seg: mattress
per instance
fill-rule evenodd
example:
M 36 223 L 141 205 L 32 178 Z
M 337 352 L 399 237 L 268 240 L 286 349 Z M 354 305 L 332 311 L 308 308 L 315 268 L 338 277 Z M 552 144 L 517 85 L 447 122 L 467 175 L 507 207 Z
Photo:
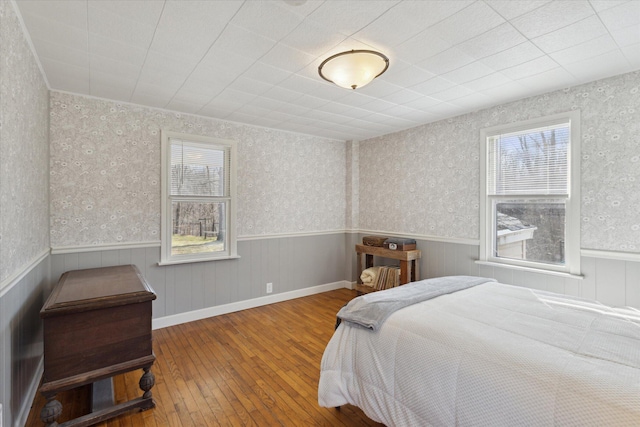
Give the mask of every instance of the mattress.
M 629 308 L 612 308 L 593 301 L 536 290 L 489 282 L 402 308 L 388 317 L 378 332 L 341 323 L 327 345 L 322 359 L 318 398 L 320 406 L 335 407 L 350 404 L 358 406 L 373 420 L 394 426 L 640 426 L 640 311 Z

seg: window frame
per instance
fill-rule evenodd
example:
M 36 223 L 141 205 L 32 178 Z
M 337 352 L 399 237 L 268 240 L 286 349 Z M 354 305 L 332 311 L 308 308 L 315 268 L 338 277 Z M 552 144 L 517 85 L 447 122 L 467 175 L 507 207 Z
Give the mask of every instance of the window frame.
M 579 109 L 571 111 L 518 122 L 510 123 L 481 129 L 480 134 L 481 149 L 480 164 L 480 258 L 478 262 L 505 267 L 520 268 L 541 272 L 565 274 L 576 276 L 580 276 L 580 205 L 581 201 L 580 194 L 580 138 L 581 130 Z M 507 195 L 490 195 L 488 189 L 489 138 L 496 135 L 530 130 L 564 123 L 568 124 L 570 131 L 568 158 L 568 196 L 551 196 L 523 195 L 519 196 Z M 508 200 L 531 200 L 536 199 L 565 199 L 565 261 L 564 265 L 499 257 L 493 255 L 496 234 L 495 225 L 495 201 Z
M 168 265 L 239 258 L 237 251 L 236 219 L 237 213 L 237 196 L 236 191 L 237 169 L 237 145 L 236 141 L 204 136 L 161 130 L 161 255 L 159 265 Z M 214 147 L 224 147 L 229 149 L 229 196 L 171 196 L 170 190 L 171 180 L 171 142 L 174 138 L 200 147 L 210 145 Z M 172 202 L 177 199 L 183 201 L 206 202 L 226 202 L 225 217 L 226 222 L 225 231 L 225 241 L 226 247 L 225 251 L 197 254 L 172 255 Z

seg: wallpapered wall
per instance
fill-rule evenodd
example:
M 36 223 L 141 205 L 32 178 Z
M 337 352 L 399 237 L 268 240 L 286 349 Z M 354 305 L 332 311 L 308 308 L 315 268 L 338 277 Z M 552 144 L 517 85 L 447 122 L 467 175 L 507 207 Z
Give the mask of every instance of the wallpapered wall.
M 0 282 L 26 267 L 36 256 L 49 247 L 48 190 L 48 103 L 49 97 L 48 90 L 10 2 L 0 1 L 0 153 L 0 250 Z
M 361 142 L 360 147 L 360 228 L 368 230 L 381 230 L 430 236 L 470 239 L 479 239 L 479 178 L 480 132 L 482 128 L 520 121 L 577 109 L 581 110 L 581 198 L 581 247 L 587 249 L 633 252 L 640 252 L 640 70 L 583 85 L 517 101 L 488 109 Z
M 341 230 L 345 229 L 346 171 L 344 142 L 250 126 L 52 91 L 50 104 L 51 178 L 51 247 L 111 244 L 160 240 L 160 129 L 234 140 L 238 142 L 238 236 L 251 236 L 268 234 Z

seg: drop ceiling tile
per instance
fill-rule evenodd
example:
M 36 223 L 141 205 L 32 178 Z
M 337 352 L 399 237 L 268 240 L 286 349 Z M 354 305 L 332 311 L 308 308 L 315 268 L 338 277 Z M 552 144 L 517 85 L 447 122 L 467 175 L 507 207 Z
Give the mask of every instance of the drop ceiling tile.
M 180 96 L 180 94 L 184 92 L 185 96 L 192 96 L 196 94 L 210 99 L 224 90 L 227 86 L 226 84 L 222 84 L 214 79 L 197 79 L 192 75 L 185 81 L 176 94 L 176 96 Z
M 464 42 L 457 47 L 466 54 L 478 59 L 484 58 L 506 50 L 518 45 L 526 41 L 525 37 L 509 23 L 504 23 L 478 36 Z
M 202 104 L 194 104 L 173 99 L 163 108 L 190 114 L 195 114 L 199 112 L 203 106 Z
M 463 52 L 458 47 L 454 47 L 427 59 L 417 64 L 421 68 L 435 74 L 443 74 L 456 69 L 462 67 L 475 61 L 474 57 Z
M 357 91 L 348 91 L 344 90 L 344 95 L 334 101 L 336 101 L 348 105 L 352 107 L 361 107 L 375 99 L 365 94 L 361 93 Z
M 613 31 L 616 28 L 624 28 L 630 26 L 638 26 L 640 23 L 640 2 L 636 0 L 633 0 L 605 10 L 600 13 L 601 18 L 606 27 Z
M 472 94 L 474 91 L 462 85 L 458 85 L 440 92 L 435 93 L 430 96 L 432 97 L 446 102 L 454 100 L 458 98 Z
M 86 30 L 77 27 L 47 19 L 48 18 L 38 15 L 23 15 L 25 25 L 28 25 L 30 37 L 34 42 L 34 47 L 38 53 L 42 48 L 35 43 L 38 40 L 45 40 L 51 43 L 69 48 L 86 52 L 88 49 L 88 39 Z
M 260 58 L 272 49 L 276 45 L 275 41 L 252 32 L 244 28 L 228 24 L 214 44 L 215 48 L 227 51 L 232 51 L 237 54 L 251 58 Z
M 637 44 L 626 46 L 620 50 L 625 56 L 629 63 L 633 69 L 640 69 L 640 43 L 635 43 Z
M 496 103 L 494 99 L 485 94 L 479 93 L 474 93 L 458 98 L 452 101 L 452 103 L 463 108 L 464 110 L 473 111 L 486 108 L 493 103 Z
M 269 90 L 261 94 L 263 97 L 284 102 L 290 102 L 300 98 L 303 94 L 299 92 L 275 86 Z
M 495 100 L 499 103 L 504 103 L 518 99 L 520 99 L 528 96 L 528 89 L 521 83 L 517 81 L 510 81 L 508 83 L 485 90 L 480 91 L 479 93 L 484 94 Z
M 441 101 L 429 96 L 425 96 L 421 98 L 404 104 L 404 106 L 418 110 L 423 111 L 427 111 L 427 109 L 432 107 L 441 103 Z
M 89 10 L 95 9 L 95 13 L 99 14 L 103 11 L 111 15 L 119 16 L 128 20 L 155 26 L 158 22 L 163 10 L 166 6 L 165 2 L 145 1 L 116 0 L 102 1 L 92 1 L 88 2 L 85 0 L 83 2 Z
M 32 23 L 31 18 L 38 17 L 58 23 L 62 23 L 86 31 L 87 27 L 87 15 L 86 0 L 50 1 L 34 0 L 36 1 L 22 0 L 18 0 L 18 6 L 25 23 Z
M 401 90 L 392 94 L 382 97 L 381 99 L 392 103 L 399 104 L 404 104 L 420 98 L 424 95 L 412 90 L 406 89 L 401 89 Z
M 628 2 L 630 0 L 590 0 L 590 2 L 592 6 L 596 12 L 601 12 L 607 9 L 609 9 Z
M 617 45 L 622 48 L 636 44 L 640 42 L 640 29 L 636 26 L 629 26 L 629 27 L 611 30 L 610 32 Z
M 331 33 L 338 33 L 347 35 L 351 35 L 357 32 L 399 3 L 395 0 L 387 1 L 349 2 L 345 1 L 333 2 L 325 2 L 310 14 L 306 19 L 310 21 Z
M 170 100 L 170 96 L 163 96 L 155 93 L 147 92 L 140 92 L 136 90 L 131 98 L 131 102 L 147 106 L 158 108 L 164 108 Z
M 244 76 L 240 76 L 230 84 L 228 88 L 258 95 L 260 95 L 276 87 L 276 86 L 259 80 L 248 78 Z
M 515 80 L 539 73 L 547 71 L 557 67 L 558 65 L 553 59 L 548 56 L 542 56 L 531 61 L 499 71 L 508 78 Z
M 570 1 L 556 1 L 550 2 L 534 10 L 512 20 L 511 23 L 528 38 L 535 38 L 572 24 L 593 15 L 594 11 L 586 0 L 574 0 Z
M 90 62 L 90 67 L 92 72 L 97 71 L 111 74 L 115 76 L 119 76 L 126 80 L 137 80 L 141 72 L 141 67 L 133 65 L 94 55 L 91 55 L 89 60 Z
M 243 104 L 226 101 L 224 102 L 215 100 L 213 100 L 199 111 L 199 115 L 200 114 L 211 117 L 223 119 L 237 109 L 242 107 Z
M 254 102 L 256 95 L 249 93 L 227 88 L 215 97 L 214 100 L 221 101 L 228 101 L 236 103 L 244 104 Z
M 402 90 L 402 86 L 397 85 L 381 80 L 376 79 L 370 83 L 365 86 L 358 89 L 357 90 L 366 95 L 377 98 L 382 98 Z
M 335 105 L 335 103 L 330 103 L 325 99 L 320 98 L 307 94 L 305 94 L 296 100 L 296 104 L 304 108 L 321 108 L 329 104 L 331 105 Z M 327 110 L 330 111 L 332 110 Z
M 617 70 L 627 68 L 627 72 L 634 69 L 621 51 L 615 50 L 610 51 L 598 56 L 592 57 L 563 66 L 569 72 L 578 79 L 589 80 L 595 80 L 611 76 L 611 66 L 615 65 Z
M 435 77 L 420 84 L 412 86 L 410 89 L 414 91 L 424 95 L 428 95 L 448 89 L 456 85 L 452 82 L 441 77 Z
M 328 32 L 318 24 L 304 20 L 295 29 L 281 40 L 281 43 L 315 57 L 319 56 L 325 53 L 328 46 L 334 46 L 344 41 L 347 36 L 339 33 Z
M 558 67 L 553 69 L 518 80 L 519 83 L 538 94 L 568 87 L 575 84 L 575 79 L 571 74 L 561 67 Z M 549 91 L 549 82 L 553 82 L 552 89 Z
M 91 86 L 91 95 L 96 97 L 127 102 L 128 102 L 131 97 L 133 93 L 133 89 L 129 89 L 124 86 L 120 85 L 114 85 L 104 84 L 98 81 L 92 81 Z
M 385 101 L 381 99 L 376 98 L 365 105 L 361 106 L 361 108 L 368 110 L 372 112 L 381 112 L 392 107 L 396 106 L 397 104 L 391 102 Z
M 437 114 L 439 117 L 446 118 L 456 114 L 459 110 L 456 106 L 450 103 L 443 102 L 431 107 L 426 108 L 427 111 Z
M 368 109 L 356 107 L 351 107 L 350 109 L 345 111 L 341 113 L 343 116 L 348 117 L 351 119 L 360 119 L 367 116 L 371 115 L 371 111 L 368 110 Z
M 510 20 L 536 9 L 551 1 L 552 0 L 485 0 L 487 4 L 495 10 L 506 19 Z
M 170 87 L 166 86 L 162 86 L 149 83 L 139 80 L 136 85 L 132 99 L 133 103 L 138 96 L 149 96 L 160 99 L 165 99 L 165 104 L 170 101 L 176 92 L 175 88 Z
M 509 83 L 513 80 L 498 72 L 497 72 L 466 83 L 464 85 L 469 88 L 475 91 L 482 91 Z
M 492 68 L 478 61 L 467 65 L 466 65 L 448 73 L 442 74 L 442 78 L 457 84 L 461 84 L 481 78 L 495 72 Z
M 129 96 L 132 94 L 137 82 L 137 77 L 123 77 L 122 75 L 109 72 L 103 69 L 91 69 L 90 75 L 91 79 L 91 88 L 92 92 L 96 84 L 102 86 L 107 86 L 115 88 L 121 87 L 124 92 L 129 92 Z M 117 99 L 124 99 L 120 97 Z
M 145 66 L 140 73 L 139 78 L 139 82 L 141 82 L 157 86 L 163 87 L 174 92 L 178 90 L 183 84 L 187 77 L 183 75 L 178 75 L 171 73 L 162 71 L 158 69 L 152 69 Z
M 594 39 L 551 54 L 550 55 L 555 61 L 561 65 L 565 65 L 584 60 L 619 48 L 609 34 L 604 35 Z
M 270 51 L 260 58 L 261 62 L 274 67 L 290 72 L 296 72 L 303 69 L 316 60 L 316 57 L 295 48 L 281 44 L 277 44 Z
M 235 25 L 242 27 L 262 36 L 278 41 L 295 29 L 305 17 L 294 13 L 281 2 L 252 1 L 243 3 L 231 22 Z M 264 18 L 269 16 L 269 20 Z
M 373 40 L 384 40 L 390 46 L 397 46 L 417 35 L 426 28 L 450 17 L 466 7 L 472 2 L 466 1 L 432 2 L 403 1 L 390 9 L 354 35 L 356 39 L 364 41 Z
M 187 90 L 183 87 L 175 93 L 172 99 L 172 103 L 174 101 L 186 103 L 191 104 L 195 104 L 203 106 L 209 103 L 215 96 L 222 91 L 201 91 L 195 92 Z
M 434 74 L 416 66 L 401 61 L 390 63 L 389 69 L 381 76 L 377 78 L 379 80 L 405 87 L 414 85 L 425 81 L 435 76 Z
M 588 41 L 608 33 L 607 30 L 596 15 L 592 15 L 580 21 L 539 37 L 532 39 L 533 43 L 546 53 L 553 53 Z
M 474 3 L 453 15 L 433 26 L 432 30 L 438 32 L 440 38 L 450 42 L 455 45 L 480 35 L 504 23 L 505 19 L 483 2 L 474 2 Z
M 287 71 L 267 64 L 260 61 L 254 63 L 244 72 L 243 76 L 271 84 L 278 84 L 288 78 L 292 73 L 291 71 Z
M 545 54 L 531 42 L 527 41 L 504 51 L 479 60 L 484 64 L 487 65 L 497 71 L 515 66 L 532 60 L 540 57 Z
M 108 10 L 98 7 L 98 2 L 93 1 L 88 3 L 88 25 L 89 33 L 94 33 L 100 36 L 117 41 L 121 43 L 144 49 L 147 49 L 150 45 L 156 28 L 154 24 L 139 22 L 132 19 L 124 18 L 120 15 Z
M 252 58 L 243 56 L 236 53 L 217 48 L 213 48 L 207 54 L 193 70 L 192 75 L 196 78 L 204 80 L 216 78 L 216 80 L 227 84 L 233 81 L 251 67 L 254 62 Z
M 438 36 L 438 31 L 431 29 L 427 29 L 401 44 L 393 49 L 397 54 L 405 58 L 410 58 L 411 62 L 416 63 L 442 52 L 452 47 L 454 43 L 443 39 Z
M 89 56 L 87 50 L 76 49 L 66 46 L 50 42 L 49 40 L 32 39 L 34 46 L 37 46 L 38 58 L 46 58 L 73 65 L 85 68 L 89 68 Z
M 89 93 L 90 89 L 90 72 L 89 68 L 75 66 L 49 59 L 43 58 L 39 58 L 47 77 L 48 81 L 52 89 L 80 93 Z
M 89 52 L 94 55 L 134 65 L 141 66 L 143 65 L 147 54 L 147 50 L 142 48 L 119 42 L 109 38 L 93 33 L 89 33 Z

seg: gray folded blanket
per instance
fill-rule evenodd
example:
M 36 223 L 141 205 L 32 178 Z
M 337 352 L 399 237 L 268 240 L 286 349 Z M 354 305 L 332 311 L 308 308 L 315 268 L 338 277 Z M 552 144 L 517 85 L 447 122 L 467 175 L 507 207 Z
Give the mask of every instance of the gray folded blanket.
M 448 294 L 488 282 L 496 282 L 492 279 L 472 276 L 447 276 L 414 282 L 386 290 L 367 294 L 354 298 L 338 312 L 337 317 L 348 324 L 377 331 L 388 317 L 396 311 L 410 305 L 431 299 L 441 295 Z

